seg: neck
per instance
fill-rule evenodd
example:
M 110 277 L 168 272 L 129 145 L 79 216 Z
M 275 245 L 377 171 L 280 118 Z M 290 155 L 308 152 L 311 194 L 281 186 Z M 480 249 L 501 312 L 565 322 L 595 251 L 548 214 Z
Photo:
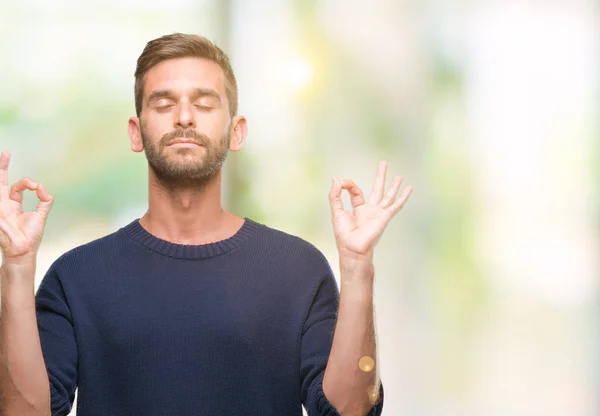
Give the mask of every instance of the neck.
M 222 240 L 232 236 L 243 225 L 243 220 L 226 211 L 221 205 L 221 189 L 222 177 L 221 170 L 213 177 L 200 184 L 180 186 L 175 186 L 161 182 L 150 168 L 149 175 L 149 208 L 145 215 L 140 219 L 140 224 L 150 233 L 157 237 L 174 243 L 193 245 L 206 244 Z

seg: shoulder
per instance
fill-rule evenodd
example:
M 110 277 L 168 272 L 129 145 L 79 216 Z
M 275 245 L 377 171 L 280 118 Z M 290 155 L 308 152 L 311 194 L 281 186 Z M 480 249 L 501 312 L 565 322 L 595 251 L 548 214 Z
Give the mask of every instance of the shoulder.
M 256 238 L 253 238 L 254 247 L 272 255 L 278 255 L 288 263 L 294 264 L 298 266 L 323 269 L 329 272 L 330 269 L 329 264 L 323 252 L 312 243 L 303 238 L 266 225 L 252 220 L 250 220 L 257 228 Z
M 105 262 L 111 258 L 114 258 L 114 254 L 121 250 L 122 244 L 118 236 L 119 230 L 104 236 L 103 236 L 81 245 L 75 247 L 67 251 L 58 257 L 52 264 L 50 269 L 57 271 L 65 271 L 83 266 L 89 267 L 91 265 Z
M 337 283 L 332 269 L 324 253 L 312 243 L 301 237 L 259 223 L 260 230 L 256 234 L 257 238 L 253 240 L 252 248 L 254 255 L 258 255 L 264 263 L 278 271 L 278 278 L 287 292 L 290 304 L 300 305 L 299 310 L 307 311 L 314 303 L 317 298 L 329 305 L 336 305 L 339 294 Z

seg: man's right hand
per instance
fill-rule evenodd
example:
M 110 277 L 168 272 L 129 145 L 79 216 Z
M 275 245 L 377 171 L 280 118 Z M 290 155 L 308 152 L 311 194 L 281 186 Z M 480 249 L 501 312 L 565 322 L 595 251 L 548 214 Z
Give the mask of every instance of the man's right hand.
M 24 178 L 13 184 L 9 190 L 8 183 L 8 168 L 11 154 L 3 151 L 0 155 L 0 248 L 2 252 L 4 263 L 16 261 L 36 255 L 38 247 L 41 241 L 46 221 L 53 202 L 53 198 L 42 185 L 28 178 Z M 36 191 L 37 196 L 40 201 L 34 211 L 24 213 L 22 208 L 23 194 L 24 190 Z

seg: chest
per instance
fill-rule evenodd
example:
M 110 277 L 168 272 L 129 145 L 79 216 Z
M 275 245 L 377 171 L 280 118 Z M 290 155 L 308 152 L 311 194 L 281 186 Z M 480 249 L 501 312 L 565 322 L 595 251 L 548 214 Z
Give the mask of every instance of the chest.
M 86 293 L 85 313 L 77 319 L 80 331 L 86 333 L 84 342 L 92 342 L 102 345 L 102 350 L 113 356 L 133 354 L 137 356 L 175 353 L 190 357 L 207 356 L 218 356 L 225 352 L 235 355 L 251 355 L 268 352 L 268 348 L 293 350 L 296 336 L 300 322 L 295 323 L 293 303 L 283 287 L 276 284 L 261 284 L 238 275 L 197 271 L 166 272 L 158 269 L 143 275 L 122 274 L 117 281 L 114 277 L 106 276 L 102 284 L 96 285 L 94 293 Z

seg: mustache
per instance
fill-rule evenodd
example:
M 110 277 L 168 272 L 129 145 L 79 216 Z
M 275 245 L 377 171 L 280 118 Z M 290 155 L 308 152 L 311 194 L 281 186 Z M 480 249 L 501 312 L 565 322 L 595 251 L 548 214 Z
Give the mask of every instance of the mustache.
M 192 139 L 200 145 L 205 146 L 205 147 L 209 145 L 209 139 L 207 136 L 192 129 L 186 129 L 178 128 L 171 132 L 167 133 L 162 137 L 160 142 L 162 146 L 167 146 L 171 142 L 176 139 L 182 139 L 180 138 L 188 139 Z

